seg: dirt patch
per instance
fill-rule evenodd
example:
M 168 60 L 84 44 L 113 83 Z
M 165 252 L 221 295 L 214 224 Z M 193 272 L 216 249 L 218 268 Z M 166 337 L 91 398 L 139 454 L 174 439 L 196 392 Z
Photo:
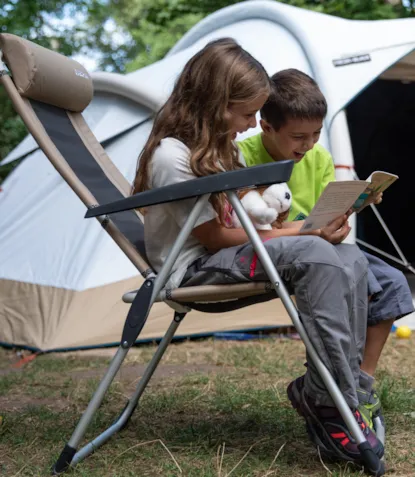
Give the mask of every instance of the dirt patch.
M 189 374 L 217 372 L 224 369 L 223 367 L 207 364 L 192 365 L 188 364 L 181 365 L 159 365 L 150 381 L 153 383 L 167 378 L 176 377 L 182 377 Z M 138 364 L 136 365 L 128 365 L 121 368 L 115 379 L 119 381 L 137 379 L 143 375 L 147 366 L 145 365 Z M 70 371 L 70 376 L 76 379 L 86 379 L 96 377 L 101 378 L 107 370 L 105 368 L 101 369 L 92 369 L 77 371 Z
M 0 397 L 0 408 L 2 412 L 7 411 L 7 412 L 26 409 L 30 407 L 47 407 L 52 408 L 55 410 L 62 410 L 70 404 L 66 401 L 61 399 L 51 398 L 34 398 L 28 395 L 20 395 L 18 396 L 10 397 L 6 396 Z
M 16 368 L 10 367 L 8 368 L 0 369 L 0 376 L 3 376 L 8 375 L 14 373 L 18 373 L 22 371 L 22 369 L 20 368 Z
M 22 410 L 31 407 L 49 407 L 55 410 L 61 410 L 65 408 L 70 404 L 70 400 L 58 399 L 56 397 L 46 398 L 35 398 L 26 393 L 12 396 L 4 396 L 0 397 L 0 410 L 7 411 Z M 151 379 L 149 385 L 153 385 L 172 378 L 178 378 L 197 373 L 207 374 L 221 372 L 224 368 L 220 366 L 210 365 L 211 364 L 195 365 L 186 364 L 180 365 L 175 365 L 159 365 Z M 126 385 L 126 391 L 132 392 L 140 378 L 142 377 L 146 369 L 146 365 L 137 364 L 123 366 L 114 379 Z M 102 368 L 67 371 L 64 373 L 66 378 L 70 377 L 76 381 L 103 377 L 108 368 Z M 9 374 L 23 370 L 11 368 L 6 370 L 0 370 L 3 374 Z M 48 373 L 49 376 L 58 376 L 58 373 Z

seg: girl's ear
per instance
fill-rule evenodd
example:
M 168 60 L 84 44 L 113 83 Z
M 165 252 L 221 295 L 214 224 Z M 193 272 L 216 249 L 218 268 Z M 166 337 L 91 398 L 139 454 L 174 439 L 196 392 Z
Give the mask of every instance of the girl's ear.
M 229 124 L 231 122 L 232 118 L 232 111 L 228 108 L 230 107 L 226 107 L 225 111 L 224 116 L 225 121 Z

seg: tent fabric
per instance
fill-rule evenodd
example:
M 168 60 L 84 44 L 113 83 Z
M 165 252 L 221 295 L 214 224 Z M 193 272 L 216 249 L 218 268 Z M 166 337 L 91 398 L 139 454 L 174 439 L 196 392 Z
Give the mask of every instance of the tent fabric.
M 136 269 L 95 220 L 84 220 L 85 207 L 44 156 L 29 135 L 2 163 L 26 157 L 2 185 L 0 196 L 0 342 L 30 346 L 45 350 L 66 347 L 96 346 L 118 342 L 128 306 L 121 301 L 121 296 L 128 291 L 139 287 L 142 281 Z M 179 73 L 187 60 L 210 40 L 224 36 L 233 37 L 264 65 L 269 74 L 290 67 L 297 68 L 316 78 L 328 100 L 330 109 L 320 142 L 331 150 L 330 129 L 333 118 L 379 75 L 399 75 L 399 70 L 405 69 L 405 77 L 411 78 L 415 44 L 415 19 L 368 22 L 346 20 L 309 11 L 276 2 L 262 0 L 243 2 L 216 12 L 198 24 L 184 36 L 163 60 L 124 76 L 105 73 L 91 74 L 94 81 L 94 98 L 82 115 L 116 166 L 130 183 L 133 179 L 139 154 L 151 129 L 153 112 L 168 96 Z M 184 320 L 180 328 L 180 334 L 201 334 L 221 330 L 251 329 L 290 323 L 288 315 L 278 300 L 215 316 L 193 312 Z M 141 338 L 160 338 L 172 318 L 172 311 L 165 304 L 158 304 L 151 314 Z M 370 55 L 370 61 L 335 67 L 333 60 L 364 57 Z M 257 128 L 246 134 L 255 134 Z
M 367 21 L 348 20 L 311 11 L 276 2 L 263 0 L 243 2 L 218 11 L 203 20 L 186 34 L 173 48 L 169 53 L 169 57 L 175 56 L 201 39 L 208 37 L 211 32 L 225 28 L 238 22 L 242 22 L 248 18 L 264 19 L 287 30 L 301 47 L 313 72 L 313 76 L 319 84 L 327 99 L 329 108 L 326 122 L 330 125 L 335 115 L 344 108 L 370 83 L 392 65 L 415 49 L 414 19 L 406 19 Z M 362 57 L 369 54 L 370 60 L 339 67 L 333 63 L 337 60 Z M 267 38 L 268 54 L 276 50 L 268 47 L 273 43 L 277 49 L 279 44 L 264 35 L 262 38 Z
M 141 277 L 135 277 L 95 288 L 78 291 L 11 280 L 0 280 L 0 321 L 1 325 L 0 344 L 28 347 L 37 351 L 61 350 L 119 345 L 126 316 L 130 305 L 123 302 L 121 298 L 126 291 L 138 288 L 143 281 Z M 280 300 L 271 301 L 243 309 L 222 314 L 209 314 L 193 311 L 180 324 L 179 335 L 183 336 L 198 335 L 206 335 L 221 331 L 236 330 L 261 329 L 283 325 L 289 325 L 286 312 Z M 173 310 L 163 303 L 156 303 L 152 308 L 151 313 L 139 337 L 141 342 L 160 339 L 173 319 Z
M 398 182 L 387 191 L 383 201 L 377 208 L 388 226 L 392 231 L 394 237 L 409 263 L 415 263 L 415 253 L 413 237 L 406 226 L 402 226 L 413 213 L 414 201 L 408 193 L 413 187 L 413 178 L 415 174 L 415 163 L 409 159 L 413 141 L 413 119 L 415 112 L 415 83 L 379 79 L 371 84 L 347 109 L 347 118 L 355 162 L 355 168 L 359 177 L 366 178 L 375 170 L 391 171 L 399 176 Z M 359 238 L 385 252 L 394 255 L 396 252 L 373 212 L 369 209 L 358 214 L 358 222 Z
M 415 52 L 411 52 L 411 53 L 402 58 L 400 61 L 393 65 L 387 70 L 380 75 L 380 79 L 392 80 L 407 81 L 405 82 L 415 81 Z

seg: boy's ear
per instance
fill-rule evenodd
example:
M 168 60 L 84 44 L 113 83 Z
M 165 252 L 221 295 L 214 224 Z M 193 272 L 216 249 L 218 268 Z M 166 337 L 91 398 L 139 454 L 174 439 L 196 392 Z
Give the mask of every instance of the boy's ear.
M 266 121 L 264 119 L 260 119 L 260 125 L 264 133 L 268 134 L 272 132 L 273 130 L 272 126 Z

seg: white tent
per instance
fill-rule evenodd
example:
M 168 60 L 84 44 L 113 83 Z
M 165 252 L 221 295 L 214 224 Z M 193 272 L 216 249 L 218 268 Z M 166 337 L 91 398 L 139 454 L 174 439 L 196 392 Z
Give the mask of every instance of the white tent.
M 94 73 L 95 97 L 85 112 L 87 121 L 115 164 L 130 181 L 133 177 L 137 158 L 150 130 L 152 113 L 167 97 L 178 74 L 187 60 L 210 40 L 225 36 L 234 38 L 264 65 L 270 75 L 283 68 L 297 68 L 315 77 L 327 97 L 329 109 L 321 142 L 333 152 L 337 166 L 353 166 L 353 154 L 346 115 L 347 107 L 359 94 L 380 77 L 400 84 L 402 79 L 411 81 L 415 76 L 415 19 L 380 21 L 350 21 L 264 0 L 243 2 L 219 11 L 202 21 L 180 40 L 163 60 L 125 76 L 106 73 Z M 120 301 L 123 293 L 140 285 L 141 281 L 132 265 L 95 221 L 83 219 L 85 208 L 41 153 L 30 135 L 4 159 L 3 163 L 25 158 L 4 183 L 0 200 L 0 343 L 44 350 L 98 346 L 118 343 L 128 307 Z M 279 302 L 274 301 L 223 315 L 209 315 L 193 312 L 185 319 L 180 329 L 180 335 L 205 334 L 220 330 L 255 329 L 290 322 Z M 144 340 L 161 337 L 173 315 L 169 308 L 161 303 L 153 311 L 141 336 Z M 338 178 L 350 178 L 351 168 L 338 168 Z

